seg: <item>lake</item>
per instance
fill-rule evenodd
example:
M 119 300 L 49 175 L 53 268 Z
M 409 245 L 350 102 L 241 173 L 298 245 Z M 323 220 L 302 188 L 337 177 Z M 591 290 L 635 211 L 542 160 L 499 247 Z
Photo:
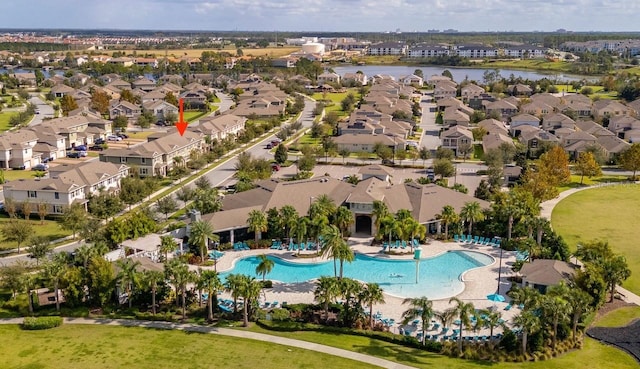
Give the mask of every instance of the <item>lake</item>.
M 333 67 L 333 71 L 342 76 L 346 73 L 353 73 L 360 71 L 371 77 L 377 74 L 386 75 L 391 75 L 397 79 L 403 76 L 410 75 L 417 69 L 421 69 L 425 78 L 434 75 L 441 75 L 444 70 L 448 69 L 456 82 L 461 82 L 466 78 L 482 83 L 484 71 L 493 69 L 473 68 L 463 68 L 424 66 L 398 66 L 376 65 L 364 65 L 362 66 L 349 65 Z M 563 82 L 598 78 L 591 76 L 583 76 L 549 72 L 549 73 L 534 71 L 521 70 L 499 69 L 501 77 L 508 78 L 512 74 L 516 77 L 520 77 L 531 80 L 538 80 L 544 78 L 548 78 L 553 81 Z

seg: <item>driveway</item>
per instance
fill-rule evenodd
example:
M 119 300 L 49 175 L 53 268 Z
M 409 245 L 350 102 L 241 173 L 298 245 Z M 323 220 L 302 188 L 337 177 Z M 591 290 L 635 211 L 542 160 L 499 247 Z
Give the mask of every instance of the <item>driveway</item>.
M 436 108 L 436 104 L 430 100 L 426 100 L 432 98 L 432 95 L 423 95 L 420 104 L 422 111 L 421 121 L 419 127 L 423 129 L 423 135 L 421 141 L 421 146 L 426 148 L 433 152 L 441 145 L 441 141 L 439 137 L 440 127 L 435 123 L 436 113 L 430 110 Z

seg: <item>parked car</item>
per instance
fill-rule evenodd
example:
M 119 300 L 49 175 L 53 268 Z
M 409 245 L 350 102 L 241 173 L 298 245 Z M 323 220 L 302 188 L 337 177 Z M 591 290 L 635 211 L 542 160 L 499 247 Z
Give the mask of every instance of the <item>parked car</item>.
M 40 114 L 40 110 L 38 109 L 36 109 L 35 112 L 35 114 Z
M 42 163 L 47 163 L 54 160 L 53 159 L 52 157 L 47 157 L 49 158 L 44 158 L 42 159 Z
M 117 136 L 123 139 L 125 139 L 129 137 L 127 134 L 123 133 L 118 133 Z
M 280 165 L 276 163 L 272 163 L 271 165 L 272 171 L 276 171 L 276 172 L 280 170 L 281 169 Z
M 77 152 L 68 152 L 67 155 L 68 158 L 80 158 L 81 156 L 81 152 L 75 151 Z
M 47 171 L 49 169 L 49 165 L 47 164 L 41 163 L 32 167 L 32 170 L 39 171 Z
M 426 171 L 427 178 L 432 181 L 435 180 L 435 174 L 434 169 L 430 168 L 429 167 Z
M 95 140 L 94 143 L 95 144 L 104 144 L 105 142 L 105 140 L 101 138 L 99 138 Z
M 266 145 L 266 149 L 272 149 L 273 147 L 274 146 L 270 143 L 269 143 Z
M 108 137 L 107 135 L 107 140 L 110 141 L 122 141 L 122 137 L 115 135 L 109 135 Z
M 78 152 L 80 155 L 80 157 L 87 157 L 88 155 L 87 151 L 78 151 Z
M 160 120 L 156 122 L 156 125 L 159 126 L 165 126 L 165 122 L 161 120 Z
M 87 146 L 85 145 L 79 145 L 74 147 L 74 151 L 87 151 Z
M 89 146 L 89 150 L 96 151 L 102 151 L 104 150 L 104 146 L 102 145 L 94 145 L 90 147 Z

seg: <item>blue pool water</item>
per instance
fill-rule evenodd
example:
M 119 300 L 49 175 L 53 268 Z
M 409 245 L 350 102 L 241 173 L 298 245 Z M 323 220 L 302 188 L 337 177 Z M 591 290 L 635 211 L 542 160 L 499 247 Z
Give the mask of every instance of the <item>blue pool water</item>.
M 462 292 L 465 284 L 461 281 L 461 275 L 468 270 L 492 264 L 495 259 L 485 254 L 469 251 L 451 251 L 439 255 L 433 258 L 422 259 L 419 264 L 419 272 L 418 283 L 416 283 L 416 262 L 412 260 L 390 260 L 375 258 L 357 254 L 354 262 L 344 264 L 344 276 L 366 282 L 377 282 L 386 293 L 401 297 L 416 297 L 425 296 L 432 300 L 452 297 Z M 275 264 L 267 279 L 288 283 L 298 283 L 316 279 L 322 276 L 334 276 L 333 260 L 317 263 L 307 264 L 293 263 L 273 256 L 269 256 Z M 228 274 L 244 274 L 260 278 L 255 272 L 256 267 L 259 263 L 259 259 L 255 256 L 236 260 L 234 268 L 221 274 L 223 281 Z M 339 260 L 337 266 L 339 274 Z

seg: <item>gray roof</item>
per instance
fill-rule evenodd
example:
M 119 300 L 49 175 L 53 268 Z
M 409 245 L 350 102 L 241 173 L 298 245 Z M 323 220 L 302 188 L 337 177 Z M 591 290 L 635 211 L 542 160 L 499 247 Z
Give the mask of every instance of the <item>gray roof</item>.
M 537 259 L 530 263 L 525 263 L 521 269 L 520 273 L 527 282 L 541 285 L 550 286 L 559 284 L 560 282 L 569 280 L 575 273 L 574 267 L 570 264 L 563 261 L 555 260 Z

